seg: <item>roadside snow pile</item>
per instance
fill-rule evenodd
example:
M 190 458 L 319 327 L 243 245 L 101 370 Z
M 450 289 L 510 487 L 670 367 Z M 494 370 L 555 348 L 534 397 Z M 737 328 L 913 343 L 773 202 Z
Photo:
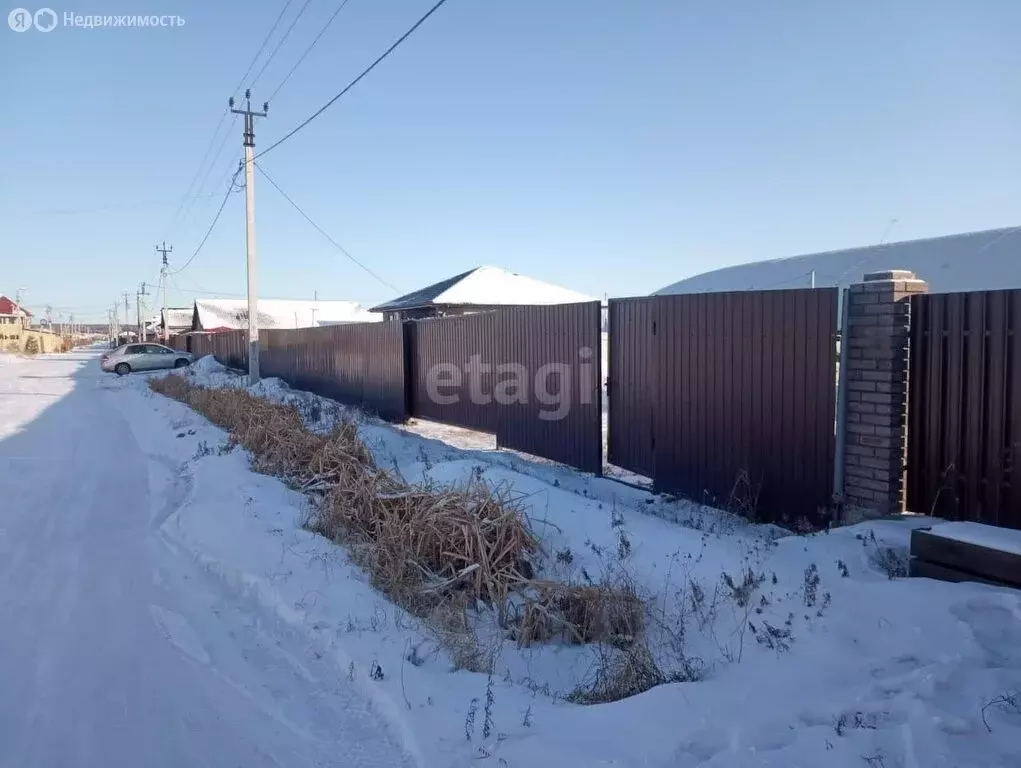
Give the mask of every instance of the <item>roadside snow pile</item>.
M 356 427 L 378 466 L 391 469 L 409 482 L 441 488 L 478 481 L 509 490 L 538 540 L 531 590 L 511 600 L 505 617 L 476 601 L 451 618 L 457 645 L 379 595 L 346 551 L 301 529 L 308 516 L 305 499 L 271 478 L 250 473 L 243 453 L 208 449 L 185 456 L 186 444 L 157 423 L 138 431 L 165 442 L 187 466 L 192 484 L 191 499 L 165 526 L 211 568 L 307 633 L 313 646 L 332 656 L 350 683 L 361 688 L 426 765 L 470 765 L 481 756 L 512 766 L 864 766 L 1014 766 L 1021 737 L 1021 596 L 1014 590 L 902 578 L 911 527 L 923 521 L 882 521 L 801 537 L 691 504 L 663 500 L 646 492 L 501 452 L 457 450 L 365 418 Z M 251 392 L 276 402 L 302 402 L 298 412 L 322 434 L 348 411 L 336 404 L 267 379 Z M 157 399 L 157 412 L 140 407 L 132 420 L 162 418 L 199 425 L 204 422 L 180 404 Z M 244 383 L 207 362 L 189 371 L 191 384 L 238 387 Z M 449 671 L 461 652 L 486 659 L 487 674 Z M 224 434 L 206 424 L 193 439 L 215 444 Z M 636 627 L 629 594 L 640 599 L 644 632 Z M 651 691 L 606 705 L 581 707 L 567 702 L 607 702 L 651 687 Z
M 200 358 L 184 370 L 184 374 L 195 384 L 211 388 L 235 388 L 244 387 L 246 383 L 245 377 L 228 369 L 220 363 L 211 355 L 207 355 Z

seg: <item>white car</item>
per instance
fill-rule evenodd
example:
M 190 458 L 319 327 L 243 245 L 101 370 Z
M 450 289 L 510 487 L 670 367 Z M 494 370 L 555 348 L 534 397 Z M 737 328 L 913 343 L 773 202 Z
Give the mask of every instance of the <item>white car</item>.
M 103 354 L 100 359 L 100 366 L 103 371 L 115 373 L 120 376 L 126 375 L 132 372 L 165 369 L 174 369 L 188 367 L 194 360 L 194 356 L 159 344 L 145 343 L 123 345 L 107 354 Z

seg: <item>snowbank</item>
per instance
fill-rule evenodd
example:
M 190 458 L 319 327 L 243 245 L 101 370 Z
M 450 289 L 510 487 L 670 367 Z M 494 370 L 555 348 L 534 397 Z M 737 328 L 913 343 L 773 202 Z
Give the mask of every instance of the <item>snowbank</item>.
M 727 766 L 1015 766 L 1021 714 L 1002 696 L 1021 690 L 1021 598 L 1016 590 L 891 577 L 902 567 L 911 529 L 924 520 L 881 521 L 809 536 L 795 536 L 694 505 L 664 500 L 642 491 L 498 451 L 463 451 L 366 418 L 358 429 L 380 465 L 394 468 L 411 481 L 456 482 L 473 475 L 509 485 L 519 494 L 545 551 L 540 576 L 579 583 L 625 573 L 654 608 L 650 644 L 665 664 L 686 661 L 696 682 L 672 683 L 615 704 L 585 707 L 565 703 L 564 696 L 590 682 L 600 649 L 563 644 L 518 649 L 483 611 L 477 619 L 481 641 L 495 653 L 495 676 L 450 671 L 449 660 L 420 625 L 373 590 L 343 550 L 302 530 L 304 499 L 273 478 L 252 474 L 241 452 L 219 453 L 225 435 L 179 403 L 148 395 L 143 378 L 125 377 L 120 404 L 145 449 L 179 464 L 188 499 L 162 524 L 165 532 L 238 591 L 259 601 L 308 636 L 311 649 L 335 659 L 337 672 L 359 688 L 422 766 L 474 765 L 480 756 L 513 766 Z M 255 391 L 277 401 L 294 401 L 318 430 L 346 409 L 265 379 Z M 243 380 L 203 359 L 188 374 L 206 386 L 243 386 Z

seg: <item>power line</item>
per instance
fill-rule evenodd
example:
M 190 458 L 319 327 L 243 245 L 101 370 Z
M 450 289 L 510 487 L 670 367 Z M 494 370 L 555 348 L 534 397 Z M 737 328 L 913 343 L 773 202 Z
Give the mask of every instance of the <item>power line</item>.
M 227 146 L 231 138 L 238 119 L 235 114 L 213 158 L 212 163 L 208 166 L 200 184 L 197 193 L 190 201 L 192 204 L 199 199 L 213 193 L 204 193 L 206 185 L 213 171 L 217 166 L 218 162 L 223 155 L 224 150 Z M 191 222 L 193 225 L 197 218 L 197 214 L 191 217 Z M 184 213 L 186 217 L 191 210 L 190 204 Z
M 236 86 L 232 91 L 232 95 L 237 95 L 262 52 L 265 48 L 286 12 L 292 1 L 293 0 L 286 0 L 285 4 L 270 30 L 263 41 L 248 67 Z
M 229 113 L 229 109 L 225 109 L 221 115 L 201 161 L 186 191 L 182 197 L 167 229 L 168 236 L 182 214 L 185 205 L 210 155 L 209 154 Z M 292 0 L 286 0 L 285 4 L 240 80 L 232 93 L 236 94 L 243 84 L 277 28 Z M 223 145 L 222 143 L 209 168 L 215 167 L 217 158 L 222 154 Z M 202 190 L 208 177 L 208 171 L 199 187 L 196 196 L 200 196 Z M 226 137 L 230 136 L 229 128 Z
M 316 36 L 298 59 L 291 69 L 269 97 L 267 101 L 272 102 L 277 94 L 281 90 L 328 29 L 343 9 L 348 4 L 349 0 L 342 0 L 339 6 L 329 18 Z
M 385 280 L 350 254 L 346 249 L 337 242 L 303 211 L 282 189 L 257 162 L 256 168 L 302 217 L 346 257 L 382 284 L 396 293 L 400 293 L 400 290 Z
M 234 190 L 234 183 L 241 170 L 240 166 L 230 180 L 228 184 L 226 192 L 218 210 L 201 241 L 193 253 L 182 266 L 178 269 L 168 273 L 170 275 L 178 274 L 186 269 L 199 254 L 215 227 L 222 213 L 231 194 Z
M 418 29 L 428 18 L 447 2 L 447 0 L 438 0 L 427 13 L 420 18 L 417 22 L 353 80 L 336 95 L 310 116 L 279 140 L 255 156 L 257 158 L 261 157 L 276 148 L 289 139 L 319 116 L 349 91 Z
M 173 229 L 182 213 L 186 203 L 190 198 L 191 192 L 195 188 L 195 184 L 202 172 L 224 121 L 229 111 L 224 110 L 220 118 L 200 163 L 192 179 L 180 201 L 170 222 L 167 227 L 167 235 Z M 200 186 L 196 195 L 200 194 L 202 187 Z
M 298 13 L 292 21 L 281 38 L 277 43 L 275 47 L 252 82 L 250 87 L 254 88 L 257 83 L 282 46 L 301 17 L 311 2 L 311 0 L 306 0 L 300 9 Z

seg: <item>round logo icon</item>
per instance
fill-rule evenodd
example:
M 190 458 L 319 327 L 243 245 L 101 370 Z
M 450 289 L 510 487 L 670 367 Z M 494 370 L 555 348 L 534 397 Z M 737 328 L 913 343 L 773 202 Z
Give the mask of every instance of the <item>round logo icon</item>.
M 33 19 L 36 28 L 42 32 L 48 32 L 53 30 L 57 24 L 57 15 L 55 11 L 49 8 L 41 8 L 35 12 Z
M 32 28 L 33 24 L 33 15 L 31 11 L 23 8 L 15 8 L 8 14 L 8 23 L 10 28 L 17 32 L 25 32 Z

